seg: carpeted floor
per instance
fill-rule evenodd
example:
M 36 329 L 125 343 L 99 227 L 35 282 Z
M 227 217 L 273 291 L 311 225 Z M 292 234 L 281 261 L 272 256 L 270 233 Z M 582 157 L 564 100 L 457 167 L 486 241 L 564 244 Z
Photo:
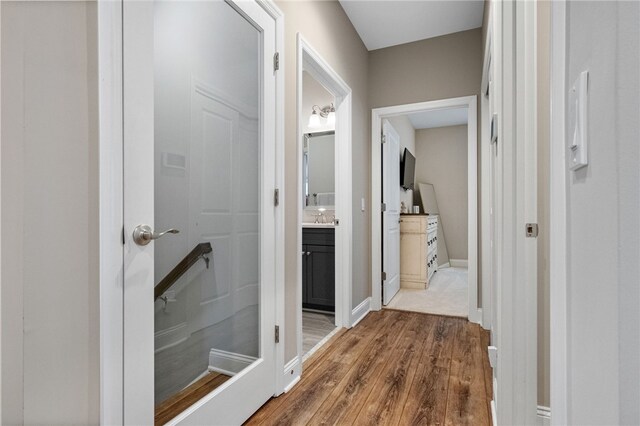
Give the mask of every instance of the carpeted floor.
M 444 268 L 438 270 L 433 276 L 428 289 L 424 290 L 402 289 L 396 294 L 387 307 L 393 309 L 434 314 L 461 317 L 467 317 L 468 313 L 467 268 Z

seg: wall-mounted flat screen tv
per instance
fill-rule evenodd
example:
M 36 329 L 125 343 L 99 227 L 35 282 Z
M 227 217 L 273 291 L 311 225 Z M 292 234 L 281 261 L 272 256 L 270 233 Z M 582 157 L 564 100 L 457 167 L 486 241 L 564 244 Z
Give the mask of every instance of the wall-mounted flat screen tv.
M 414 189 L 415 163 L 415 158 L 406 147 L 404 150 L 403 156 L 400 167 L 400 184 L 404 190 Z

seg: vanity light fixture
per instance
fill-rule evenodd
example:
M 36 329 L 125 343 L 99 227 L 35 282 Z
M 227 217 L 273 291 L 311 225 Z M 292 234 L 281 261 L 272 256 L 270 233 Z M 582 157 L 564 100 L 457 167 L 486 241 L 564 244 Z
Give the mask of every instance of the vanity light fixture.
M 310 128 L 318 128 L 321 126 L 320 117 L 316 111 L 314 109 L 309 119 L 308 126 Z
M 330 105 L 321 108 L 317 105 L 313 105 L 311 115 L 309 119 L 308 128 L 317 128 L 321 126 L 321 122 L 320 117 L 325 118 L 328 126 L 335 126 L 335 108 L 332 102 Z

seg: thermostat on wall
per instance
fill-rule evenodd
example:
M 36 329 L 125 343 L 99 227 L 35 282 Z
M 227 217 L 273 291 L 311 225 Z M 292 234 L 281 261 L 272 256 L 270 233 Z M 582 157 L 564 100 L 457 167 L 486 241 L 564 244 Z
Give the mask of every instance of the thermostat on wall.
M 578 77 L 570 91 L 569 96 L 569 118 L 570 122 L 569 147 L 569 168 L 574 171 L 588 165 L 588 148 L 587 144 L 588 126 L 588 71 L 583 71 Z

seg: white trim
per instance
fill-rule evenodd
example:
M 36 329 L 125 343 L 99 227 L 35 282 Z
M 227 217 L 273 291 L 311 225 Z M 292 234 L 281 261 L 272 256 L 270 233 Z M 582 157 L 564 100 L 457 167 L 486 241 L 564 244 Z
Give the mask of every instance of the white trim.
M 210 372 L 208 368 L 190 382 L 183 388 L 186 388 L 192 385 L 209 374 L 210 374 Z
M 441 269 L 446 268 L 450 268 L 451 266 L 450 262 L 447 262 L 441 265 L 438 265 L 438 268 Z
M 123 424 L 123 377 L 124 373 L 123 358 L 123 248 L 121 237 L 123 226 L 123 134 L 122 27 L 122 3 L 108 0 L 99 0 L 98 5 L 99 140 L 99 281 L 100 305 L 100 424 Z
M 2 400 L 3 402 L 2 393 L 2 350 L 2 328 L 0 325 L 0 421 L 2 421 Z M 2 318 L 2 282 L 1 275 L 2 265 L 1 258 L 2 260 L 1 251 L 1 243 L 0 245 L 0 318 Z M 0 190 L 0 241 L 2 241 L 1 236 L 2 235 L 1 228 L 1 222 L 2 200 L 1 189 Z M 0 189 L 1 187 L 1 157 L 1 153 L 0 155 Z M 1 106 L 0 108 L 0 135 L 1 133 Z M 1 148 L 2 146 L 1 136 L 0 139 L 0 154 L 2 150 Z M 1 58 L 0 61 L 0 81 L 2 73 L 1 70 Z M 0 82 L 0 99 L 1 99 L 1 84 Z M 0 23 L 1 21 L 1 8 L 0 6 Z M 0 35 L 1 33 L 1 23 L 0 25 Z M 1 35 L 0 37 L 0 46 L 1 44 Z
M 538 97 L 537 44 L 537 4 L 533 2 L 523 2 L 516 5 L 516 37 L 523 39 L 521 44 L 516 45 L 516 60 L 519 68 L 516 75 L 517 89 L 515 94 L 517 98 L 517 139 L 522 146 L 517 154 L 518 179 L 524 180 L 517 188 L 516 196 L 519 200 L 516 226 L 515 230 L 522 246 L 522 254 L 518 260 L 517 276 L 523 285 L 522 292 L 517 296 L 522 304 L 514 303 L 516 307 L 520 308 L 519 312 L 522 323 L 517 333 L 524 337 L 523 344 L 516 346 L 516 352 L 520 357 L 518 366 L 524 386 L 516 391 L 522 394 L 523 408 L 522 417 L 525 422 L 535 419 L 535 413 L 533 409 L 537 404 L 538 329 L 537 324 L 538 271 L 537 250 L 538 244 L 536 238 L 526 238 L 523 228 L 525 223 L 538 223 L 538 184 L 537 169 L 538 165 L 537 146 L 538 134 L 537 101 Z
M 568 308 L 567 301 L 567 179 L 565 155 L 565 116 L 566 40 L 566 1 L 558 0 L 551 4 L 551 109 L 550 116 L 551 124 L 550 147 L 550 265 L 550 321 L 552 325 L 550 333 L 550 402 L 555 411 L 550 423 L 554 425 L 564 425 L 570 422 L 568 407 L 569 398 L 568 373 L 568 343 L 570 335 L 567 317 Z
M 494 426 L 498 426 L 497 419 L 497 413 L 495 399 L 492 399 L 490 404 L 492 421 L 492 425 Z
M 468 265 L 469 263 L 467 259 L 450 259 L 450 263 L 449 261 L 451 267 L 464 268 L 468 268 Z
M 477 292 L 478 288 L 477 265 L 478 255 L 477 251 L 478 231 L 477 206 L 477 96 L 472 96 L 453 98 L 417 103 L 378 108 L 372 109 L 372 126 L 371 135 L 372 139 L 371 162 L 371 265 L 372 287 L 371 310 L 378 310 L 382 309 L 381 290 L 382 241 L 381 230 L 381 168 L 381 151 L 380 153 L 382 119 L 417 112 L 433 110 L 464 107 L 468 108 L 468 214 L 468 255 L 469 261 L 468 274 L 469 322 L 481 323 L 481 314 L 478 308 Z
M 253 120 L 259 120 L 259 106 L 252 106 L 239 100 L 234 100 L 229 94 L 222 90 L 208 85 L 203 81 L 192 75 L 191 80 L 192 93 L 198 93 L 206 97 L 222 104 L 236 111 L 247 118 Z
M 245 355 L 212 348 L 209 354 L 209 363 L 208 370 L 231 376 L 239 373 L 254 362 L 257 358 Z
M 302 110 L 302 87 L 303 69 L 335 96 L 336 118 L 335 138 L 336 172 L 336 182 L 341 182 L 340 189 L 336 194 L 335 217 L 340 220 L 340 225 L 335 227 L 335 326 L 351 328 L 352 284 L 352 173 L 352 93 L 351 89 L 333 69 L 298 32 L 297 37 L 297 66 L 296 70 L 297 86 L 297 178 L 296 195 L 298 208 L 297 215 L 297 254 L 302 246 L 302 223 L 304 212 L 302 196 L 302 154 L 303 126 L 304 120 Z M 296 332 L 298 357 L 302 358 L 303 353 L 302 344 L 302 257 L 297 255 L 296 290 Z
M 275 127 L 276 133 L 276 186 L 279 190 L 280 202 L 280 207 L 276 209 L 276 258 L 285 260 L 285 239 L 279 237 L 285 233 L 285 211 L 284 207 L 286 198 L 285 185 L 285 134 L 284 130 L 285 112 L 285 22 L 284 14 L 277 6 L 273 0 L 255 0 L 275 20 L 276 50 L 279 54 L 280 68 L 276 73 L 276 123 Z M 283 370 L 284 366 L 286 334 L 285 330 L 286 314 L 286 298 L 285 271 L 284 262 L 277 262 L 275 284 L 276 324 L 280 326 L 280 343 L 275 344 L 275 365 L 274 374 L 276 375 L 274 396 L 279 395 L 286 386 L 286 380 L 278 372 Z
M 300 380 L 301 376 L 301 371 L 302 363 L 300 357 L 296 356 L 291 360 L 284 365 L 283 376 L 283 382 L 285 385 L 282 391 L 285 393 L 291 390 Z
M 481 198 L 480 221 L 481 249 L 482 275 L 479 279 L 482 290 L 482 299 L 480 304 L 482 308 L 482 326 L 486 329 L 491 329 L 492 315 L 492 285 L 493 279 L 491 270 L 493 257 L 491 245 L 491 217 L 492 201 L 491 190 L 491 157 L 493 153 L 491 141 L 491 130 L 489 124 L 492 113 L 489 97 L 485 95 L 486 89 L 490 81 L 496 81 L 492 78 L 493 68 L 493 31 L 492 27 L 493 21 L 492 14 L 489 13 L 487 24 L 487 33 L 484 51 L 483 71 L 480 95 L 481 125 L 480 145 L 481 161 L 481 185 L 480 194 Z
M 497 424 L 536 424 L 537 392 L 537 282 L 536 239 L 525 237 L 525 222 L 537 222 L 537 189 L 535 185 L 536 161 L 535 139 L 536 133 L 536 53 L 536 3 L 528 2 L 505 1 L 492 3 L 495 15 L 496 60 L 496 72 L 498 127 L 498 143 L 497 172 L 499 180 L 497 199 L 497 269 L 497 321 L 496 344 L 498 351 L 496 376 L 499 384 L 496 395 Z
M 538 405 L 537 408 L 537 425 L 542 426 L 550 426 L 551 422 L 551 412 L 550 407 L 542 406 Z
M 184 342 L 189 338 L 191 334 L 189 331 L 187 322 L 185 321 L 163 330 L 158 331 L 154 333 L 154 353 L 156 354 L 160 352 Z
M 353 327 L 357 325 L 361 320 L 365 318 L 367 314 L 371 311 L 371 297 L 368 297 L 356 307 L 352 310 L 351 315 L 351 326 Z

